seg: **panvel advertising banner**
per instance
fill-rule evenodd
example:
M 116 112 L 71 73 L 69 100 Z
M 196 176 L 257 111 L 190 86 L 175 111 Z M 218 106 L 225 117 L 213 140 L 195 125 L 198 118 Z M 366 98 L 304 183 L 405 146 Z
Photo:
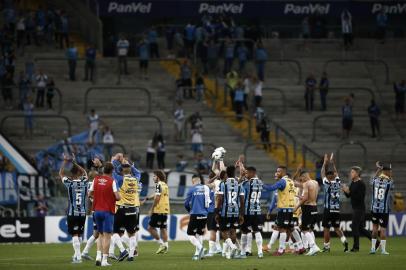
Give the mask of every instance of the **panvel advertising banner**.
M 370 17 L 374 15 L 383 8 L 390 16 L 404 16 L 406 13 L 406 1 L 309 1 L 208 1 L 148 1 L 126 0 L 99 0 L 99 16 L 103 17 L 128 15 L 129 16 L 170 17 L 199 17 L 205 14 L 221 14 L 240 15 L 246 17 L 270 17 L 286 16 L 291 17 L 316 14 L 326 15 L 339 17 L 343 9 L 348 9 L 354 17 Z

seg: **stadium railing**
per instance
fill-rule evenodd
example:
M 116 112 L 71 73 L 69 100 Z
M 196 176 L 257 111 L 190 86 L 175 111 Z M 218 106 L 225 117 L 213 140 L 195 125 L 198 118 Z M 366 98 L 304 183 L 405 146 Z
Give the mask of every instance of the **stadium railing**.
M 61 115 L 57 115 L 39 114 L 35 114 L 35 112 L 32 116 L 35 121 L 35 118 L 50 118 L 61 119 L 66 123 L 68 136 L 71 136 L 71 123 L 70 119 L 66 116 Z M 27 117 L 23 114 L 10 114 L 12 115 L 7 115 L 2 118 L 1 117 L 0 126 L 0 131 L 4 132 L 4 125 L 7 120 L 13 118 L 23 118 Z
M 129 87 L 109 86 L 97 86 L 93 87 L 89 87 L 86 91 L 84 97 L 84 106 L 83 113 L 87 113 L 88 109 L 89 94 L 92 92 L 99 91 L 121 90 L 126 90 L 137 91 L 145 93 L 147 97 L 147 105 L 148 103 L 147 110 L 147 115 L 151 115 L 152 104 L 152 100 L 150 91 L 146 88 L 142 87 Z
M 275 143 L 279 143 L 280 137 L 280 133 L 283 133 L 284 137 L 289 140 L 292 144 L 293 152 L 293 161 L 295 162 L 297 158 L 297 141 L 295 137 L 288 131 L 276 122 L 271 120 L 271 128 L 272 126 L 274 127 L 275 137 Z
M 397 151 L 399 151 L 400 146 L 406 146 L 406 142 L 399 142 L 397 143 L 392 146 L 391 153 L 390 161 L 395 161 L 395 155 Z
M 331 87 L 328 89 L 335 92 L 338 91 L 347 91 L 348 94 L 348 91 L 354 91 L 365 92 L 369 94 L 371 98 L 371 99 L 375 99 L 375 95 L 374 91 L 370 88 L 364 87 L 360 87 L 354 86 L 356 87 Z
M 285 114 L 287 110 L 287 99 L 285 94 L 283 90 L 279 88 L 271 87 L 265 87 L 264 86 L 263 91 L 269 91 L 278 92 L 280 94 L 282 102 L 282 113 Z
M 302 156 L 303 158 L 302 165 L 305 166 L 307 162 L 308 156 L 308 154 L 312 155 L 314 163 L 315 162 L 320 161 L 322 159 L 322 155 L 319 154 L 315 151 L 309 147 L 305 144 L 302 144 Z
M 286 145 L 286 144 L 279 142 L 270 142 L 269 144 L 273 149 L 276 145 L 276 147 L 281 147 L 284 149 L 285 157 L 285 164 L 282 165 L 288 166 L 289 162 L 289 157 L 288 148 Z M 263 145 L 266 145 L 266 143 L 262 143 L 258 142 L 259 143 L 249 143 L 245 144 L 243 151 L 245 158 L 246 162 L 248 163 L 249 158 L 248 155 L 248 149 L 254 146 L 258 146 L 263 147 Z
M 348 142 L 345 142 L 341 144 L 337 147 L 336 154 L 336 163 L 338 168 L 341 168 L 341 153 L 343 148 L 350 145 L 357 145 L 362 149 L 363 153 L 362 152 L 363 160 L 363 166 L 362 168 L 366 170 L 368 167 L 368 158 L 367 148 L 362 142 L 356 141 L 352 141 Z
M 118 118 L 137 119 L 151 119 L 155 120 L 158 126 L 158 129 L 160 134 L 164 134 L 163 131 L 163 126 L 162 121 L 158 116 L 152 115 L 136 115 L 118 114 L 104 114 L 100 115 L 101 120 L 102 119 L 109 118 Z
M 332 63 L 358 63 L 356 62 L 363 63 L 378 63 L 384 66 L 385 72 L 385 83 L 388 84 L 389 84 L 390 80 L 390 72 L 388 64 L 383 60 L 381 59 L 373 59 L 375 60 L 367 59 L 332 59 L 325 61 L 325 62 L 323 66 L 323 71 L 327 72 L 327 70 L 328 66 Z

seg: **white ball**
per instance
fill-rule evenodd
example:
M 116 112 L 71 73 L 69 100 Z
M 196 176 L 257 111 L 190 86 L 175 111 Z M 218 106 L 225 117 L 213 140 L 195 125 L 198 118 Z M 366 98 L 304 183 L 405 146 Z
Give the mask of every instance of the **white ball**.
M 212 158 L 216 161 L 220 160 L 220 159 L 222 155 L 223 154 L 219 151 L 214 151 L 212 155 Z

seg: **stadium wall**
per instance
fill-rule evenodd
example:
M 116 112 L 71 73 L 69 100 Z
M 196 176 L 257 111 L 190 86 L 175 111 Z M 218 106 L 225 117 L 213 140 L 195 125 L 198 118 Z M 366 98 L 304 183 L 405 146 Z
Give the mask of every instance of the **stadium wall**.
M 72 238 L 68 234 L 67 229 L 66 216 L 50 216 L 48 217 L 24 218 L 4 218 L 0 219 L 0 243 L 14 243 L 31 242 L 54 243 L 65 243 L 70 242 Z M 188 240 L 186 232 L 189 219 L 189 215 L 170 215 L 168 222 L 168 236 L 170 241 L 184 241 Z M 406 213 L 390 214 L 387 234 L 391 237 L 406 237 Z M 152 238 L 147 231 L 149 216 L 140 215 L 140 224 L 139 241 L 151 241 Z M 342 218 L 341 227 L 347 236 L 351 236 L 351 215 L 343 213 Z M 85 226 L 84 240 L 91 236 L 93 231 L 93 224 L 92 217 L 88 216 Z M 274 223 L 272 222 L 265 222 L 263 230 L 263 236 L 267 239 L 271 234 L 271 229 Z M 318 222 L 314 229 L 317 236 L 322 236 L 322 229 L 321 222 Z M 372 225 L 369 220 L 366 224 L 366 229 L 371 229 Z M 272 216 L 271 220 L 275 220 L 275 216 Z M 205 238 L 209 239 L 207 233 Z

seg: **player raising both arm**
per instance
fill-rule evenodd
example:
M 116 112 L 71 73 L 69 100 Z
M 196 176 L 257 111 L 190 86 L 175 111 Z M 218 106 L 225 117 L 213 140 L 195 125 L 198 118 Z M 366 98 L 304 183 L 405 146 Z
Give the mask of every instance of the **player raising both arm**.
M 244 194 L 235 176 L 235 166 L 228 166 L 226 170 L 226 180 L 220 183 L 220 189 L 217 196 L 216 209 L 216 221 L 219 223 L 222 236 L 225 241 L 225 250 L 223 250 L 226 254 L 226 259 L 238 258 L 236 242 L 236 230 L 244 220 L 243 216 L 244 212 Z M 231 252 L 227 252 L 228 249 Z
M 82 263 L 80 247 L 80 237 L 82 236 L 86 219 L 87 200 L 88 184 L 88 180 L 86 170 L 76 163 L 74 156 L 70 157 L 64 155 L 63 159 L 63 163 L 59 171 L 59 175 L 68 192 L 68 207 L 67 214 L 68 232 L 72 237 L 72 241 L 74 252 L 72 259 L 72 263 Z M 65 175 L 65 168 L 70 160 L 72 163 L 72 167 L 70 171 L 71 176 L 69 177 Z
M 346 238 L 343 232 L 340 228 L 340 202 L 341 182 L 336 168 L 334 163 L 333 154 L 329 157 L 326 153 L 324 157 L 324 162 L 321 171 L 321 175 L 323 180 L 324 194 L 324 210 L 323 214 L 322 225 L 324 229 L 324 243 L 323 252 L 330 252 L 330 227 L 332 226 L 344 246 L 344 252 L 348 252 L 348 243 Z
M 392 168 L 390 164 L 386 165 L 387 164 L 382 165 L 379 161 L 376 164 L 377 168 L 376 175 L 371 179 L 372 191 L 372 199 L 371 208 L 373 228 L 372 233 L 372 238 L 371 249 L 370 254 L 376 254 L 376 245 L 378 234 L 379 229 L 380 231 L 380 240 L 381 254 L 386 255 L 390 255 L 386 250 L 386 228 L 387 228 L 390 210 L 390 204 L 389 199 L 391 196 L 393 185 L 392 172 Z
M 167 219 L 170 211 L 169 198 L 169 190 L 168 186 L 166 182 L 166 177 L 163 171 L 157 170 L 159 171 L 154 171 L 155 194 L 144 199 L 143 204 L 149 199 L 153 199 L 153 204 L 149 212 L 150 216 L 150 222 L 149 220 L 148 230 L 153 237 L 160 245 L 156 253 L 157 254 L 166 254 L 168 251 Z M 160 228 L 160 234 L 159 236 L 157 229 Z
M 301 197 L 299 202 L 294 209 L 295 212 L 301 206 L 302 214 L 302 221 L 301 228 L 309 244 L 310 250 L 306 255 L 308 256 L 312 256 L 320 252 L 320 248 L 317 245 L 315 241 L 315 237 L 313 232 L 313 228 L 317 220 L 317 213 L 318 215 L 317 206 L 317 198 L 319 187 L 317 181 L 311 179 L 310 175 L 307 171 L 301 170 L 299 180 L 300 178 L 300 182 L 295 182 L 295 185 L 303 189 Z

